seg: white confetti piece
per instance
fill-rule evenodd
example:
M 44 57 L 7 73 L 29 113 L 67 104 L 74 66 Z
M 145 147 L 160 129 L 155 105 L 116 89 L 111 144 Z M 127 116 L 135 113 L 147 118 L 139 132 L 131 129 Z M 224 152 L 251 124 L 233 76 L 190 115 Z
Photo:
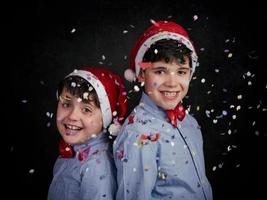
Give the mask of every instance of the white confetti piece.
M 71 31 L 72 34 L 76 32 L 76 29 L 74 27 Z
M 77 83 L 76 85 L 76 82 L 71 82 L 71 87 L 76 87 Z
M 260 133 L 257 129 L 255 132 L 256 137 L 257 136 L 261 135 L 260 134 Z
M 230 58 L 234 55 L 231 53 L 230 53 L 228 54 L 228 58 Z
M 224 167 L 223 166 L 223 163 L 221 163 L 217 166 L 220 168 Z
M 136 84 L 134 87 L 134 91 L 137 92 L 141 91 L 140 90 L 140 89 Z
M 238 95 L 237 98 L 237 99 L 241 100 L 239 99 L 242 99 L 242 95 Z
M 115 111 L 111 114 L 114 116 L 118 115 L 117 114 L 117 111 Z
M 207 117 L 210 118 L 210 111 L 208 110 L 205 111 Z
M 196 15 L 195 16 L 194 14 L 193 19 L 195 22 L 198 18 L 198 16 Z
M 51 123 L 49 122 L 47 122 L 46 127 L 50 127 L 51 125 Z
M 152 19 L 150 19 L 150 22 L 155 25 L 156 23 L 156 21 Z
M 223 110 L 222 113 L 224 116 L 227 116 L 227 111 L 225 110 Z

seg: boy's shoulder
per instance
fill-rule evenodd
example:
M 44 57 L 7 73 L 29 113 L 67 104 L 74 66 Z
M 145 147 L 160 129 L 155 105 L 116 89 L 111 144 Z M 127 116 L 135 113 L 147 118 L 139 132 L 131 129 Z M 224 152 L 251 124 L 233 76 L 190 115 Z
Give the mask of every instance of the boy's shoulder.
M 185 119 L 184 120 L 184 124 L 186 124 L 188 126 L 193 126 L 195 128 L 200 129 L 200 126 L 197 120 L 192 114 L 188 113 L 187 112 Z
M 165 122 L 161 120 L 156 117 L 151 113 L 146 111 L 143 107 L 139 105 L 140 106 L 136 106 L 134 109 L 128 116 L 124 122 L 122 127 L 120 131 L 121 132 L 135 133 L 139 133 L 146 132 L 152 129 L 155 129 L 159 124 L 161 121 L 162 123 Z

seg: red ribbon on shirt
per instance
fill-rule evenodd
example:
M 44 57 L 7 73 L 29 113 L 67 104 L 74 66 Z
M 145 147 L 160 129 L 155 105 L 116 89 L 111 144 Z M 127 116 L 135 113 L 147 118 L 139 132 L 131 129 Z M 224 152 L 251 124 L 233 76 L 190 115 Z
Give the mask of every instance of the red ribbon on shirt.
M 61 140 L 59 144 L 59 153 L 62 158 L 70 158 L 74 157 L 73 147 L 69 144 L 68 144 L 63 140 Z
M 59 152 L 61 157 L 64 158 L 73 158 L 75 155 L 73 148 L 70 144 L 67 143 L 63 140 L 61 140 L 59 144 Z M 87 158 L 89 154 L 91 146 L 90 148 L 90 146 L 84 149 L 79 149 L 78 152 L 78 158 L 81 162 L 87 159 Z
M 184 119 L 185 115 L 185 110 L 181 103 L 179 103 L 176 107 L 175 109 L 171 110 L 166 110 L 166 112 L 171 124 L 175 127 L 177 128 L 177 118 L 180 122 L 181 121 Z

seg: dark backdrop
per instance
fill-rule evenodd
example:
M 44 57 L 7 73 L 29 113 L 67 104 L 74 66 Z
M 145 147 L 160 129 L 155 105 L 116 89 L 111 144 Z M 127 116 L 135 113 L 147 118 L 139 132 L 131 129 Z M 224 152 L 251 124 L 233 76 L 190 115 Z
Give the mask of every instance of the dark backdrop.
M 1 141 L 6 144 L 4 164 L 8 168 L 2 173 L 7 179 L 7 187 L 10 199 L 17 197 L 28 199 L 46 199 L 48 187 L 52 177 L 52 168 L 57 155 L 57 148 L 59 137 L 55 126 L 56 92 L 58 81 L 78 66 L 105 66 L 122 76 L 129 63 L 129 55 L 136 38 L 151 24 L 150 20 L 173 20 L 186 28 L 195 44 L 199 57 L 200 66 L 196 70 L 189 92 L 184 104 L 197 119 L 203 131 L 207 175 L 212 185 L 215 200 L 240 199 L 244 195 L 248 198 L 257 199 L 264 194 L 266 175 L 266 112 L 267 74 L 264 50 L 266 43 L 266 10 L 263 5 L 256 1 L 244 2 L 240 5 L 230 1 L 164 0 L 123 1 L 101 0 L 66 1 L 60 0 L 37 0 L 31 1 L 9 2 L 10 11 L 5 14 L 7 22 L 3 26 L 4 39 L 8 46 L 5 50 L 10 56 L 4 66 L 6 80 L 2 86 L 8 89 L 3 98 L 6 102 L 3 107 L 7 108 L 6 116 L 7 122 L 1 126 L 7 127 L 9 131 L 3 131 L 3 135 L 7 136 L 7 140 Z M 139 93 L 133 92 L 133 84 L 125 80 L 131 109 L 138 103 Z

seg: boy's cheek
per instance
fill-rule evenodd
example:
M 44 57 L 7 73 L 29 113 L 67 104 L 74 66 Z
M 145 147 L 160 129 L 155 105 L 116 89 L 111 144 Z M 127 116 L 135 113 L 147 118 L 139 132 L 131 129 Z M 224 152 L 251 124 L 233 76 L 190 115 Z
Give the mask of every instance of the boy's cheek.
M 190 80 L 180 80 L 180 83 L 185 86 L 189 86 L 190 82 Z
M 64 117 L 62 116 L 57 116 L 56 121 L 58 122 L 62 122 L 62 121 Z

